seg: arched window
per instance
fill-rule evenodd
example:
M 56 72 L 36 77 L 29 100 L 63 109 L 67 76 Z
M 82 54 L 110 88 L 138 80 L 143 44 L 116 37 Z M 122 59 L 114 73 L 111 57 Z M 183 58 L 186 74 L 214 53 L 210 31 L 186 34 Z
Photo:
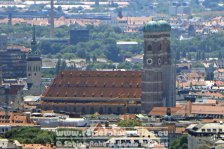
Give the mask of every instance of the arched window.
M 160 51 L 162 50 L 162 46 L 161 43 L 159 43 L 158 48 L 157 50 Z
M 148 49 L 146 50 L 151 51 L 152 51 L 152 45 L 148 45 Z

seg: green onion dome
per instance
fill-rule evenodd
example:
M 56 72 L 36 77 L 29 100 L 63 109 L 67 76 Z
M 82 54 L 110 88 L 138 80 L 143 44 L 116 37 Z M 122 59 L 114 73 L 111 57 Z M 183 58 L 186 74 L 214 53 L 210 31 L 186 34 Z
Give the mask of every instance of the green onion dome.
M 169 23 L 167 21 L 161 20 L 159 21 L 151 21 L 144 25 L 146 26 L 143 27 L 143 31 L 146 32 L 169 32 L 171 31 L 171 27 Z

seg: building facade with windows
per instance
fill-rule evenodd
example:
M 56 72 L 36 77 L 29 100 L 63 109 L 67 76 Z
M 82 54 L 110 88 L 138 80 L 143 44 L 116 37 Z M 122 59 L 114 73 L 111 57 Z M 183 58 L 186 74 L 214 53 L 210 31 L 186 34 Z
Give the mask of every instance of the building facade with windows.
M 26 58 L 27 54 L 29 51 L 29 49 L 22 46 L 8 46 L 5 50 L 1 50 L 0 53 L 0 64 L 2 65 L 3 77 L 4 78 L 22 78 L 26 77 L 26 71 L 27 63 Z

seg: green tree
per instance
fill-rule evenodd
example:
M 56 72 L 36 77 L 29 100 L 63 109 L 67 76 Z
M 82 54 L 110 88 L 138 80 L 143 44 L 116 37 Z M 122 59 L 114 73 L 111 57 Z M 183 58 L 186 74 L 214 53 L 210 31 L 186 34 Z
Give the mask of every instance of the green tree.
M 129 62 L 124 62 L 120 63 L 117 67 L 119 69 L 123 69 L 132 70 L 133 68 L 133 64 Z
M 122 120 L 118 122 L 118 126 L 123 127 L 129 127 L 142 126 L 142 123 L 140 121 L 133 119 L 135 120 Z
M 92 59 L 93 62 L 97 62 L 97 58 L 95 54 L 93 54 Z
M 182 136 L 175 140 L 171 143 L 170 149 L 188 149 L 187 142 L 188 144 L 187 135 L 182 135 Z
M 19 128 L 13 128 L 12 130 L 8 131 L 4 134 L 3 133 L 2 137 L 5 138 L 12 140 L 17 140 L 21 143 L 26 144 L 55 144 L 56 134 L 54 132 L 50 132 L 39 129 L 41 128 L 31 127 L 21 127 Z
M 78 57 L 82 58 L 86 58 L 86 51 L 82 49 L 78 49 L 76 53 Z
M 88 54 L 86 54 L 86 62 L 90 62 L 91 60 L 90 55 Z

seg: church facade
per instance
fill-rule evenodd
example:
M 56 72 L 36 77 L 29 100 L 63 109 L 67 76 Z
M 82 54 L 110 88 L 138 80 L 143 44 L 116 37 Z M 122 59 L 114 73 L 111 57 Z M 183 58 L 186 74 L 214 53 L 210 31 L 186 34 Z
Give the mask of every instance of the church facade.
M 51 86 L 43 93 L 41 108 L 45 110 L 54 110 L 58 112 L 62 112 L 86 114 L 92 114 L 97 112 L 101 114 L 105 114 L 142 113 L 147 113 L 151 111 L 153 107 L 163 107 L 161 106 L 171 107 L 175 106 L 176 100 L 176 84 L 175 64 L 172 60 L 172 52 L 170 48 L 170 35 L 171 27 L 166 21 L 151 21 L 143 27 L 144 37 L 144 46 L 143 71 L 62 71 L 54 80 Z

